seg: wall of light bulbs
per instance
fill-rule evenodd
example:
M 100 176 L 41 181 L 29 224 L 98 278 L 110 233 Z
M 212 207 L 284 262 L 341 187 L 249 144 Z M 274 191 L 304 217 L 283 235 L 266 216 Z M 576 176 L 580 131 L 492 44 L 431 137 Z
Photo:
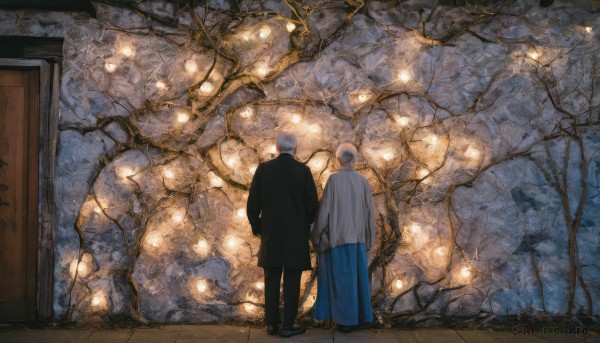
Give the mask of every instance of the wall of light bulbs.
M 572 3 L 562 10 L 539 8 L 534 0 L 501 8 L 445 8 L 442 14 L 432 3 L 407 1 L 392 9 L 387 2 L 369 2 L 365 14 L 357 14 L 345 2 L 317 3 L 298 8 L 264 2 L 266 9 L 249 2 L 235 11 L 219 0 L 209 7 L 179 8 L 170 3 L 141 3 L 132 8 L 97 3 L 98 19 L 75 20 L 76 15 L 0 12 L 2 28 L 17 17 L 30 24 L 9 29 L 13 35 L 36 34 L 35 22 L 50 22 L 51 36 L 65 36 L 65 58 L 63 74 L 58 194 L 61 200 L 56 264 L 55 309 L 57 318 L 71 320 L 124 313 L 142 321 L 166 322 L 261 321 L 264 298 L 262 270 L 256 266 L 259 240 L 252 236 L 245 212 L 249 184 L 259 163 L 277 156 L 274 141 L 278 130 L 295 130 L 301 142 L 296 157 L 310 168 L 320 192 L 337 167 L 333 152 L 341 142 L 353 142 L 359 149 L 358 171 L 370 181 L 376 203 L 378 235 L 374 251 L 369 255 L 373 303 L 379 319 L 390 325 L 439 325 L 447 315 L 476 320 L 530 311 L 564 314 L 568 295 L 569 255 L 575 252 L 585 266 L 574 303 L 585 311 L 590 300 L 599 309 L 598 252 L 584 242 L 596 242 L 594 214 L 599 212 L 597 185 L 598 128 L 597 107 L 600 101 L 592 85 L 598 77 L 598 17 Z M 566 175 L 568 202 L 575 204 L 583 186 L 588 192 L 577 252 L 568 251 L 560 195 L 546 178 L 548 174 Z M 316 296 L 315 270 L 303 274 L 300 319 L 312 322 L 310 312 Z M 567 154 L 563 148 L 576 138 L 581 139 L 590 177 L 584 186 L 577 181 L 582 163 L 577 151 Z M 415 19 L 422 8 L 427 18 L 424 33 Z M 464 32 L 460 25 L 473 22 L 481 15 L 486 20 Z M 566 136 L 573 122 L 582 130 Z M 572 168 L 563 174 L 552 167 L 553 160 L 558 167 Z M 535 27 L 527 20 L 531 15 L 541 20 Z

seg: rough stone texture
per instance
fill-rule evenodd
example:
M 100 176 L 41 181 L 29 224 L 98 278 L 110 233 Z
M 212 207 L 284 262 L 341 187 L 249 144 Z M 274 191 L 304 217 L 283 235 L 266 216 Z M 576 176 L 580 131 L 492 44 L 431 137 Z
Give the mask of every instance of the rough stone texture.
M 244 212 L 247 190 L 257 163 L 272 158 L 277 130 L 296 130 L 301 140 L 297 158 L 311 166 L 320 191 L 336 166 L 332 156 L 339 142 L 352 141 L 359 147 L 358 170 L 369 179 L 375 196 L 378 228 L 376 249 L 370 259 L 374 308 L 386 324 L 439 325 L 451 317 L 486 321 L 498 315 L 591 315 L 597 320 L 600 306 L 600 138 L 599 9 L 596 1 L 559 2 L 548 8 L 540 8 L 537 1 L 495 1 L 493 6 L 443 7 L 432 0 L 399 2 L 371 1 L 361 10 L 344 1 L 316 2 L 292 9 L 280 1 L 213 1 L 196 8 L 158 1 L 96 3 L 98 19 L 79 14 L 0 11 L 0 26 L 5 34 L 65 37 L 60 110 L 59 203 L 55 281 L 55 317 L 75 321 L 102 315 L 127 315 L 146 322 L 206 322 L 226 320 L 262 320 L 261 270 L 256 265 L 259 241 L 252 236 Z M 301 318 L 309 318 L 316 290 L 314 272 L 304 274 Z M 291 19 L 296 29 L 287 31 Z

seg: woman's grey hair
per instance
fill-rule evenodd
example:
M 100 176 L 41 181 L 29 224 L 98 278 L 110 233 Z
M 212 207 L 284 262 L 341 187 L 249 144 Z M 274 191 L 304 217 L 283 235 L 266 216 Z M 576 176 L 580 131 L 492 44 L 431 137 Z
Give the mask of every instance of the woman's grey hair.
M 298 144 L 298 140 L 297 136 L 293 132 L 287 131 L 282 131 L 278 136 L 276 142 L 276 148 L 279 153 L 286 153 L 293 154 L 296 149 Z
M 336 152 L 336 156 L 342 165 L 347 165 L 352 163 L 356 160 L 357 151 L 354 145 L 350 143 L 343 143 L 337 148 Z

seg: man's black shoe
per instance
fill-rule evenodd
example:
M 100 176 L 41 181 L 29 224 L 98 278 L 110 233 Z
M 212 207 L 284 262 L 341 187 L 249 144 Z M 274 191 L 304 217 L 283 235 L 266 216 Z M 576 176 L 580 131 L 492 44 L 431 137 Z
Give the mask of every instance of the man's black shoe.
M 267 325 L 266 328 L 267 334 L 270 335 L 275 335 L 277 334 L 279 330 L 278 325 Z
M 301 334 L 306 332 L 306 328 L 303 326 L 297 325 L 299 326 L 294 326 L 287 328 L 282 328 L 280 333 L 280 337 L 287 338 L 288 338 L 295 335 Z

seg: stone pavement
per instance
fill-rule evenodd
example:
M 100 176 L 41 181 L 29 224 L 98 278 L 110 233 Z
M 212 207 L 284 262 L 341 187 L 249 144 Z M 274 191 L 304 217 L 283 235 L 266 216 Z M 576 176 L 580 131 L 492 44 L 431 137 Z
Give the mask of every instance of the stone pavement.
M 515 335 L 506 331 L 471 330 L 431 329 L 399 330 L 393 329 L 370 329 L 344 334 L 337 331 L 328 329 L 310 328 L 305 334 L 286 339 L 275 336 L 268 336 L 262 327 L 215 325 L 170 325 L 149 328 L 109 329 L 54 329 L 0 328 L 0 343 L 40 342 L 45 343 L 99 343 L 103 342 L 118 343 L 177 343 L 200 342 L 204 343 L 219 342 L 355 342 L 381 343 L 385 342 L 420 343 L 461 343 L 494 342 L 503 343 L 535 342 L 544 343 L 600 342 L 600 335 L 595 332 L 591 332 L 586 335 Z

